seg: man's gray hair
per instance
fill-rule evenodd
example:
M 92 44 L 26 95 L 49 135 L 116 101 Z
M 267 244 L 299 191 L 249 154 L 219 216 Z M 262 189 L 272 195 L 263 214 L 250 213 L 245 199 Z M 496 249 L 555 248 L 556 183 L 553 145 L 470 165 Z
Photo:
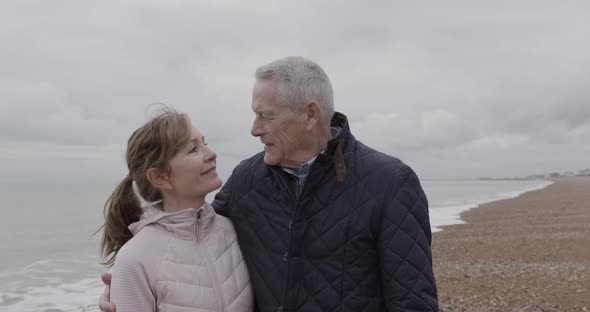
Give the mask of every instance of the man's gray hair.
M 320 109 L 322 119 L 329 124 L 334 112 L 333 90 L 329 78 L 322 68 L 314 62 L 305 58 L 297 56 L 289 56 L 272 62 L 257 69 L 255 74 L 256 80 L 270 80 L 277 83 L 279 95 L 279 100 L 281 104 L 289 106 L 294 109 L 299 109 L 312 100 L 317 101 Z

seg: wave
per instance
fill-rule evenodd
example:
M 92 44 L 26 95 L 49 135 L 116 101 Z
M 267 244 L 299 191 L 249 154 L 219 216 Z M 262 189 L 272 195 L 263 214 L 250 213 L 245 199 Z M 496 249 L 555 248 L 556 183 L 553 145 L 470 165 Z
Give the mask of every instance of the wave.
M 69 259 L 41 259 L 12 272 L 4 272 L 0 274 L 0 311 L 13 312 L 29 311 L 34 312 L 43 312 L 47 311 L 58 312 L 89 311 L 98 311 L 97 303 L 104 287 L 99 277 L 99 272 L 105 270 L 96 263 L 93 256 L 89 255 L 85 257 L 73 257 Z
M 496 193 L 487 198 L 481 199 L 472 199 L 461 201 L 443 201 L 434 206 L 429 209 L 431 226 L 432 232 L 442 231 L 441 226 L 456 224 L 464 224 L 465 222 L 460 218 L 460 214 L 465 211 L 475 208 L 483 204 L 500 200 L 515 198 L 527 192 L 542 189 L 554 183 L 551 181 L 538 181 L 540 182 L 515 191 L 504 192 Z
M 0 293 L 0 310 L 8 312 L 16 312 L 29 311 L 33 312 L 40 311 L 70 312 L 79 311 L 99 311 L 96 303 L 102 292 L 104 287 L 98 276 L 93 278 L 88 278 L 69 283 L 58 282 L 53 285 L 36 286 L 32 286 L 22 289 Z

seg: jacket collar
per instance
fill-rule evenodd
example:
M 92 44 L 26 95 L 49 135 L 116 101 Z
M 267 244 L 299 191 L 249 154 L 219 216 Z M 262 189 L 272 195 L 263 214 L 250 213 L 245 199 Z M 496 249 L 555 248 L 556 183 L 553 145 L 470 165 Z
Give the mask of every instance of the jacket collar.
M 335 112 L 335 113 L 331 121 L 331 127 L 337 127 L 341 129 L 338 133 L 329 140 L 327 146 L 325 154 L 332 156 L 335 152 L 338 144 L 345 144 L 348 140 L 351 134 L 350 131 L 347 117 L 343 114 L 339 112 Z
M 146 208 L 139 221 L 129 225 L 129 229 L 135 236 L 142 229 L 147 226 L 152 224 L 156 224 L 160 226 L 165 230 L 175 236 L 185 239 L 194 239 L 201 240 L 205 238 L 216 215 L 214 210 L 209 203 L 205 203 L 199 208 L 189 208 L 175 212 L 169 213 L 163 211 L 156 207 L 152 206 Z
M 335 112 L 331 122 L 331 127 L 337 127 L 341 128 L 337 135 L 332 138 L 328 143 L 326 150 L 326 153 L 322 156 L 330 157 L 333 161 L 334 166 L 336 174 L 336 178 L 338 182 L 343 182 L 346 175 L 347 170 L 343 155 L 343 150 L 345 147 L 351 136 L 347 117 L 343 113 Z

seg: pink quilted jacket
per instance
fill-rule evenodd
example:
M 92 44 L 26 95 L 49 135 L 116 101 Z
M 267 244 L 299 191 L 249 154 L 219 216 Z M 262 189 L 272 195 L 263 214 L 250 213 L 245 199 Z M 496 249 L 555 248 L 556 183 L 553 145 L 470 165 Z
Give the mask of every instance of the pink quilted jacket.
M 253 311 L 253 295 L 247 270 L 243 257 L 238 245 L 235 231 L 229 219 L 216 215 L 210 204 L 206 203 L 198 209 L 192 208 L 172 213 L 165 213 L 154 207 L 148 208 L 139 222 L 133 223 L 128 227 L 135 236 L 120 249 L 115 262 L 111 287 L 111 300 L 116 306 L 118 312 L 175 311 Z

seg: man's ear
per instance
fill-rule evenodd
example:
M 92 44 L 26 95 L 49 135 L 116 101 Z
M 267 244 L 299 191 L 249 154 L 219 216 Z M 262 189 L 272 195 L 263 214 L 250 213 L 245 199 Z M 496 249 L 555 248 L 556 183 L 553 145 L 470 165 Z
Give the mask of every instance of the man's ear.
M 316 125 L 320 123 L 321 117 L 321 113 L 319 105 L 316 100 L 311 100 L 313 101 L 308 102 L 306 106 L 305 107 L 305 111 L 307 123 L 306 128 L 308 130 L 312 130 Z
M 169 180 L 169 175 L 165 175 L 161 173 L 159 169 L 153 168 L 149 168 L 146 173 L 146 176 L 150 184 L 159 190 L 172 190 L 172 186 Z

